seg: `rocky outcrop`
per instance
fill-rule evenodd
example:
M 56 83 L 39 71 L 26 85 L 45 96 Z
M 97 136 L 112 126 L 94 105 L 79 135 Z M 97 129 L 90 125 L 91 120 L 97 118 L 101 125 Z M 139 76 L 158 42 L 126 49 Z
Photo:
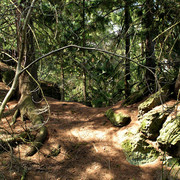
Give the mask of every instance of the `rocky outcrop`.
M 151 162 L 157 159 L 157 158 L 159 154 L 155 149 L 154 147 L 153 147 L 145 141 L 145 139 L 139 134 L 136 135 L 124 141 L 123 140 L 122 147 L 126 155 L 127 160 L 132 164 L 137 165 L 139 165 Z
M 146 113 L 140 118 L 138 119 L 141 121 L 141 125 L 140 130 L 146 137 L 147 138 L 152 140 L 156 140 L 157 136 L 158 137 L 160 129 L 161 129 L 163 124 L 165 121 L 167 117 L 170 114 L 171 110 L 172 109 L 167 107 L 166 110 L 163 105 L 159 106 Z
M 168 98 L 170 94 L 170 90 L 168 89 L 170 89 L 169 85 L 164 85 L 166 86 L 163 86 L 160 90 L 153 94 L 146 100 L 142 103 L 140 104 L 138 108 L 139 114 L 138 116 L 141 116 L 155 107 L 165 102 Z
M 171 155 L 173 159 L 174 158 L 180 158 L 180 105 L 178 109 L 178 101 L 173 101 L 165 102 L 168 98 L 170 94 L 169 86 L 164 86 L 161 90 L 150 96 L 149 98 L 139 105 L 138 109 L 139 111 L 138 119 L 140 123 L 139 129 L 135 134 L 131 133 L 130 132 L 131 136 L 127 136 L 124 141 L 123 139 L 122 145 L 128 161 L 133 164 L 137 165 L 153 161 L 157 158 L 158 154 L 158 147 L 163 151 L 167 152 L 167 155 Z M 109 114 L 113 115 L 113 112 L 110 111 Z
M 140 90 L 133 93 L 129 96 L 125 100 L 122 105 L 125 106 L 127 106 L 138 102 L 142 100 L 148 93 L 148 87 L 145 87 Z
M 112 109 L 110 109 L 106 111 L 106 115 L 107 117 L 114 126 L 117 126 L 121 127 L 126 125 L 130 123 L 131 119 L 130 116 L 121 112 L 117 113 L 113 111 L 115 110 Z
M 163 125 L 162 129 L 160 130 L 160 134 L 157 139 L 157 141 L 162 149 L 169 152 L 172 155 L 178 157 L 180 157 L 180 112 L 176 114 L 174 113 L 173 113 L 170 115 L 169 116 Z

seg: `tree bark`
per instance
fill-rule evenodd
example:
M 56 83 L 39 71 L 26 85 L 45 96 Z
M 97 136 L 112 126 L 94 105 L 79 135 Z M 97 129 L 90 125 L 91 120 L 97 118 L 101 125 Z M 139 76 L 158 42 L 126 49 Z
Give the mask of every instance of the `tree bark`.
M 153 40 L 152 42 L 154 33 L 153 26 L 153 9 L 154 7 L 153 0 L 146 0 L 145 9 L 146 10 L 145 19 L 146 37 L 146 66 L 150 68 L 153 71 L 151 72 L 147 69 L 146 68 L 145 78 L 148 86 L 153 85 L 154 85 L 155 81 L 155 77 L 154 77 L 153 73 L 155 73 L 155 69 L 156 65 L 155 61 L 156 61 L 154 49 L 154 44 Z
M 27 153 L 26 152 L 26 156 L 31 156 L 35 154 L 42 145 L 46 138 L 47 134 L 47 130 L 43 123 L 44 118 L 43 117 L 43 116 L 38 114 L 36 110 L 36 107 L 32 100 L 36 100 L 38 97 L 38 93 L 34 90 L 36 85 L 33 79 L 37 79 L 37 65 L 35 64 L 30 68 L 28 70 L 28 74 L 26 71 L 22 73 L 19 79 L 19 92 L 20 94 L 19 109 L 21 116 L 21 120 L 25 116 L 29 119 L 36 128 L 38 131 L 36 138 L 34 142 L 31 142 L 31 146 Z M 33 34 L 29 27 L 27 30 L 27 34 L 25 51 L 24 55 L 25 59 L 23 61 L 21 65 L 25 67 L 35 60 L 35 53 L 33 35 Z M 33 25 L 33 24 L 31 20 L 30 21 L 29 25 L 30 25 L 32 29 Z
M 177 97 L 178 100 L 180 100 L 180 70 L 179 68 L 179 73 L 176 80 L 175 87 L 175 93 Z
M 83 94 L 85 105 L 87 102 L 87 85 L 86 78 L 87 80 L 86 72 L 83 68 Z M 82 12 L 83 20 L 83 46 L 84 48 L 86 44 L 85 31 L 85 0 L 83 0 L 83 14 Z M 85 59 L 84 61 L 85 54 L 85 50 L 83 50 L 83 64 L 85 67 Z
M 43 116 L 38 114 L 37 113 L 36 107 L 32 100 L 32 99 L 36 99 L 38 97 L 37 92 L 32 91 L 34 90 L 36 85 L 34 79 L 38 80 L 37 79 L 37 65 L 35 64 L 29 68 L 28 71 L 29 72 L 25 71 L 20 75 L 19 80 L 19 91 L 20 99 L 18 103 L 18 108 L 17 112 L 19 110 L 21 115 L 21 119 L 23 120 L 25 115 L 29 120 L 30 120 L 38 132 L 34 142 L 31 142 L 31 146 L 29 150 L 27 151 L 26 155 L 29 156 L 33 156 L 42 145 L 47 136 L 47 130 L 43 123 Z M 30 28 L 29 27 L 33 28 L 33 23 L 29 16 L 29 23 L 27 23 L 23 29 L 18 29 L 20 27 L 18 23 L 17 29 L 17 31 L 19 31 L 18 35 L 17 46 L 19 57 L 19 62 L 20 66 L 25 67 L 35 60 L 35 56 L 34 41 L 33 34 Z M 30 6 L 30 4 L 27 0 L 25 5 Z M 18 18 L 22 18 L 22 14 L 20 17 L 18 14 Z M 26 15 L 26 12 L 23 12 L 24 15 Z M 21 22 L 21 19 L 18 19 L 19 22 Z
M 7 103 L 12 96 L 16 89 L 18 85 L 19 75 L 20 77 L 21 71 L 21 64 L 23 60 L 24 56 L 25 48 L 26 39 L 26 35 L 28 24 L 32 10 L 33 7 L 36 1 L 37 0 L 32 0 L 31 4 L 28 9 L 27 14 L 24 14 L 24 22 L 21 29 L 21 33 L 19 33 L 19 36 L 21 37 L 17 37 L 17 48 L 19 52 L 18 53 L 18 60 L 16 70 L 15 76 L 11 87 L 3 101 L 0 107 L 0 120 L 1 120 L 3 112 Z M 21 12 L 20 7 L 17 7 L 18 12 L 22 13 Z M 19 14 L 17 14 L 17 18 L 21 18 L 20 17 Z M 20 19 L 18 19 L 19 21 L 20 22 L 21 22 Z M 19 29 L 16 30 L 19 31 Z M 18 44 L 19 41 L 19 46 Z M 19 27 L 18 25 L 17 27 Z
M 62 56 L 61 58 L 61 80 L 62 84 L 60 90 L 61 88 L 61 101 L 64 101 L 65 99 L 65 88 L 64 84 L 65 86 L 64 79 L 64 62 Z
M 130 94 L 130 91 L 129 84 L 128 80 L 130 80 L 130 60 L 128 59 L 130 56 L 130 36 L 128 30 L 129 32 L 130 23 L 130 19 L 129 4 L 126 0 L 125 3 L 125 34 L 126 32 L 125 36 L 126 52 L 126 57 L 127 57 L 125 61 L 125 95 L 126 99 Z

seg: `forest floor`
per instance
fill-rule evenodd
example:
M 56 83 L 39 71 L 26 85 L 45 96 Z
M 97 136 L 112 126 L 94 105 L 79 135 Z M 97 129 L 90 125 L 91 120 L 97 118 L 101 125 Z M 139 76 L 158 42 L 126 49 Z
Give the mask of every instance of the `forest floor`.
M 127 161 L 124 153 L 121 147 L 121 143 L 125 135 L 130 129 L 139 127 L 139 123 L 137 119 L 138 112 L 137 108 L 139 104 L 135 104 L 127 107 L 121 107 L 122 102 L 117 103 L 116 105 L 112 106 L 116 110 L 127 113 L 131 116 L 131 122 L 127 126 L 120 128 L 112 125 L 105 116 L 105 111 L 111 107 L 103 108 L 96 108 L 88 107 L 79 103 L 73 102 L 61 102 L 51 98 L 47 98 L 50 106 L 50 116 L 46 124 L 48 131 L 48 138 L 43 146 L 38 153 L 31 157 L 25 157 L 25 153 L 27 149 L 27 145 L 22 144 L 13 149 L 13 152 L 6 152 L 0 155 L 0 179 L 21 179 L 22 173 L 26 174 L 26 179 L 29 180 L 157 180 L 161 178 L 162 166 L 162 162 L 158 159 L 152 163 L 136 166 L 131 164 Z M 24 121 L 23 123 L 19 118 L 13 128 L 13 131 L 18 132 L 25 128 Z M 54 148 L 59 148 L 60 152 L 57 156 L 51 156 L 50 154 Z M 12 108 L 16 105 L 15 101 L 8 102 L 8 108 Z M 2 96 L 5 87 L 1 82 L 0 85 L 0 93 Z M 8 117 L 2 120 L 1 125 L 6 122 L 11 119 Z M 28 126 L 30 122 L 26 121 L 26 126 Z M 43 102 L 41 105 L 45 105 Z

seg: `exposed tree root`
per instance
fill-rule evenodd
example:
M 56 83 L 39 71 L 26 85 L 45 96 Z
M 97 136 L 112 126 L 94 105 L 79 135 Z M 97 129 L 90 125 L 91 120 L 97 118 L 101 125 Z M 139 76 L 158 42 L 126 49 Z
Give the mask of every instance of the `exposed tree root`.
M 22 121 L 25 117 L 28 118 L 30 120 L 33 126 L 33 129 L 31 130 L 37 130 L 38 132 L 36 137 L 34 141 L 35 142 L 31 142 L 31 146 L 29 150 L 27 151 L 26 156 L 30 156 L 34 155 L 43 144 L 46 139 L 47 135 L 47 129 L 45 125 L 43 123 L 44 118 L 43 117 L 41 114 L 38 114 L 37 109 L 33 102 L 32 103 L 32 99 L 30 95 L 26 95 L 22 97 L 20 101 L 19 110 L 21 115 Z
M 13 135 L 7 132 L 3 131 L 1 131 L 0 134 L 0 152 L 8 151 L 11 148 L 9 147 L 13 147 L 15 146 L 19 143 L 24 142 L 26 142 L 27 137 L 29 136 L 29 132 L 23 132 L 20 134 L 15 134 Z

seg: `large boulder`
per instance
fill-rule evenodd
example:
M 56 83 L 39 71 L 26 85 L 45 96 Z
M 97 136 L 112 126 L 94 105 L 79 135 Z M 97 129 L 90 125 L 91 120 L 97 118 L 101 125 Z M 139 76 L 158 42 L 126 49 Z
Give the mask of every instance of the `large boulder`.
M 168 98 L 170 94 L 170 86 L 168 85 L 164 85 L 166 86 L 163 86 L 160 90 L 153 94 L 146 100 L 142 103 L 140 104 L 138 108 L 139 114 L 138 116 L 140 117 L 141 116 L 152 109 L 156 106 L 157 106 L 165 102 Z
M 114 126 L 116 126 L 121 127 L 126 125 L 130 123 L 131 119 L 132 118 L 128 115 L 121 112 L 117 113 L 113 111 L 115 110 L 112 109 L 110 109 L 106 111 L 106 115 L 107 117 Z
M 61 95 L 59 86 L 57 84 L 49 82 L 44 81 L 40 81 L 40 84 L 42 89 L 45 96 L 51 97 L 59 100 L 61 99 Z
M 178 157 L 180 157 L 180 112 L 177 114 L 173 114 L 175 113 L 170 114 L 167 119 L 163 125 L 162 129 L 160 130 L 160 134 L 157 139 L 157 141 L 162 149 L 169 152 L 172 155 Z
M 121 145 L 126 155 L 127 160 L 132 164 L 137 165 L 139 165 L 149 163 L 155 161 L 159 155 L 159 152 L 155 150 L 155 148 L 151 145 L 147 143 L 141 135 L 142 134 L 139 134 L 135 135 L 130 138 L 128 138 L 124 141 L 123 141 Z
M 138 119 L 141 121 L 141 125 L 140 130 L 148 139 L 154 140 L 159 136 L 159 132 L 168 115 L 170 114 L 172 108 L 171 107 L 164 109 L 164 106 L 160 105 L 162 106 L 158 106 L 153 109 L 145 114 L 140 118 Z
M 128 97 L 126 98 L 122 105 L 125 106 L 127 106 L 138 102 L 142 100 L 148 93 L 148 87 L 145 87 L 140 90 L 135 92 L 134 92 Z

